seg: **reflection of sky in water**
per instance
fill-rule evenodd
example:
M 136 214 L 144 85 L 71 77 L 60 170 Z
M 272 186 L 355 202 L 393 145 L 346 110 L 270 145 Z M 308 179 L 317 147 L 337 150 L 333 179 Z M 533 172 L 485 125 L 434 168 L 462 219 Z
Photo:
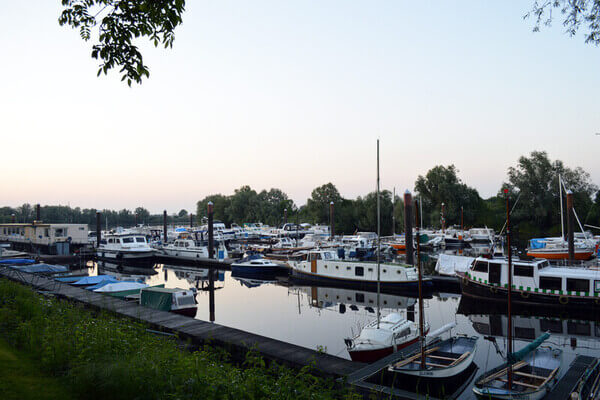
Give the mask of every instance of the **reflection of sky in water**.
M 301 286 L 286 287 L 273 282 L 256 285 L 261 282 L 249 281 L 242 282 L 228 272 L 220 272 L 215 284 L 215 323 L 239 329 L 313 349 L 319 346 L 326 347 L 328 353 L 349 359 L 343 339 L 357 333 L 361 327 L 376 318 L 376 293 L 347 289 Z M 433 330 L 451 322 L 456 322 L 457 326 L 452 333 L 480 336 L 475 361 L 479 368 L 475 376 L 502 363 L 502 359 L 493 344 L 482 338 L 491 332 L 495 333 L 499 349 L 506 355 L 506 340 L 497 333 L 506 333 L 507 317 L 498 315 L 456 315 L 461 296 L 448 294 L 439 294 L 425 301 L 425 318 Z M 545 344 L 561 348 L 563 352 L 563 375 L 576 354 L 600 356 L 600 326 L 596 329 L 595 324 L 584 321 L 579 324 L 561 320 L 563 333 L 553 334 Z M 164 284 L 168 287 L 188 288 L 195 286 L 200 288 L 208 286 L 208 270 L 185 267 L 158 266 L 149 276 L 147 270 L 127 270 L 120 273 L 111 268 L 100 268 L 101 273 L 114 275 L 121 279 L 142 279 L 150 285 Z M 514 316 L 513 324 L 523 337 L 538 336 L 544 332 L 548 319 L 532 317 Z M 381 294 L 382 316 L 395 311 L 407 316 L 407 306 L 412 305 L 418 310 L 416 300 L 407 297 Z M 199 290 L 197 319 L 209 321 L 209 292 Z M 518 350 L 529 342 L 522 340 L 515 340 L 514 348 Z M 474 398 L 469 386 L 460 399 Z M 98 274 L 98 268 L 90 268 L 90 274 Z M 576 344 L 570 341 L 576 337 Z

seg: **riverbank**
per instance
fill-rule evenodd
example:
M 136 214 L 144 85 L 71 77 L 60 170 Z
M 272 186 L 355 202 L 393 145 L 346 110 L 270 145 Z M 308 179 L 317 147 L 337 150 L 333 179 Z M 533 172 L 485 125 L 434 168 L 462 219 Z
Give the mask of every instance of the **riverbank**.
M 227 352 L 209 347 L 193 352 L 181 350 L 178 338 L 159 336 L 149 332 L 145 325 L 107 313 L 89 310 L 80 305 L 38 294 L 31 289 L 0 278 L 0 333 L 3 340 L 35 362 L 40 372 L 64 382 L 76 398 L 97 399 L 130 399 L 135 398 L 160 399 L 169 397 L 182 399 L 197 398 L 360 398 L 347 388 L 335 385 L 333 380 L 314 377 L 309 366 L 297 371 L 272 363 L 268 364 L 254 352 L 248 352 L 243 364 L 232 363 Z

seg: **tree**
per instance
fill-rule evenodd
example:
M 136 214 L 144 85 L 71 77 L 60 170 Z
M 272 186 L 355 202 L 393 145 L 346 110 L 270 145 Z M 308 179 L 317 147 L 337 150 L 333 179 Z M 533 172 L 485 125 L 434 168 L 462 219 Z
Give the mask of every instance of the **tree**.
M 130 87 L 132 82 L 141 83 L 144 76 L 149 78 L 149 70 L 143 61 L 142 55 L 133 41 L 140 37 L 146 37 L 157 47 L 160 42 L 165 48 L 172 47 L 175 38 L 174 33 L 175 28 L 182 23 L 182 14 L 185 8 L 185 0 L 62 0 L 63 10 L 59 18 L 59 25 L 69 25 L 73 28 L 78 28 L 82 39 L 88 42 L 92 37 L 92 30 L 97 29 L 98 40 L 92 47 L 92 57 L 100 60 L 99 76 L 102 72 L 106 75 L 109 70 L 116 67 L 121 67 L 122 78 Z
M 463 211 L 464 225 L 470 225 L 474 223 L 482 201 L 476 189 L 469 187 L 460 180 L 457 175 L 458 171 L 454 165 L 449 165 L 448 167 L 440 166 L 436 166 L 429 170 L 425 176 L 419 176 L 415 184 L 415 189 L 422 202 L 423 214 L 423 220 L 427 225 L 436 226 L 441 226 L 441 214 L 442 203 L 444 203 L 444 216 L 447 226 L 461 223 L 461 207 Z
M 226 224 L 231 224 L 231 220 L 226 213 L 226 209 L 228 208 L 230 201 L 228 197 L 221 194 L 215 194 L 204 197 L 205 198 L 197 202 L 197 209 L 196 213 L 198 222 L 201 222 L 202 218 L 207 216 L 207 208 L 208 202 L 212 202 L 213 204 L 214 219 L 224 222 Z
M 177 215 L 179 218 L 183 218 L 188 216 L 188 214 L 187 210 L 183 209 L 181 209 Z
M 535 0 L 531 11 L 526 14 L 525 18 L 531 17 L 535 19 L 534 32 L 539 32 L 541 25 L 550 26 L 554 17 L 553 11 L 558 9 L 564 17 L 562 24 L 566 28 L 566 32 L 571 36 L 575 35 L 584 24 L 588 27 L 585 33 L 585 42 L 597 45 L 600 45 L 600 2 L 597 0 L 543 0 L 541 1 Z
M 358 197 L 356 201 L 358 214 L 358 226 L 361 231 L 377 232 L 377 192 L 372 192 L 363 197 L 365 198 Z M 380 191 L 380 224 L 381 234 L 384 235 L 390 234 L 392 230 L 392 217 L 393 209 L 392 196 L 391 192 L 387 190 Z
M 592 205 L 591 196 L 598 188 L 591 183 L 589 174 L 579 167 L 572 169 L 565 167 L 561 160 L 550 161 L 546 152 L 540 151 L 532 151 L 529 156 L 523 156 L 519 158 L 517 165 L 508 169 L 508 182 L 503 186 L 509 189 L 513 200 L 519 195 L 519 203 L 512 215 L 515 226 L 524 221 L 532 226 L 527 230 L 533 233 L 553 234 L 560 231 L 560 211 L 558 181 L 559 174 L 567 189 L 573 191 L 574 205 L 579 215 L 586 216 Z
M 146 209 L 143 207 L 137 207 L 134 212 L 137 217 L 139 223 L 148 223 L 150 218 L 150 212 Z
M 309 214 L 315 223 L 323 223 L 327 224 L 329 221 L 329 209 L 331 201 L 335 203 L 341 202 L 342 198 L 336 187 L 331 183 L 327 183 L 316 188 L 312 191 L 311 196 L 307 201 L 307 206 Z

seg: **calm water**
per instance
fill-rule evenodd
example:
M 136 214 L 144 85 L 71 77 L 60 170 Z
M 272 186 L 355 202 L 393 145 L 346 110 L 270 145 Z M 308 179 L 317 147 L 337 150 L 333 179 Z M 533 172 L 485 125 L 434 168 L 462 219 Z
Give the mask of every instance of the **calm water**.
M 214 322 L 313 349 L 322 349 L 333 355 L 349 359 L 343 339 L 354 335 L 365 325 L 376 318 L 377 301 L 376 293 L 347 289 L 295 285 L 285 281 L 254 281 L 233 277 L 231 272 L 213 271 L 215 275 L 214 308 Z M 506 354 L 506 316 L 492 312 L 490 308 L 452 293 L 436 293 L 432 298 L 425 300 L 425 319 L 433 330 L 453 321 L 458 325 L 452 332 L 480 336 L 475 361 L 479 369 L 475 376 L 498 365 L 503 361 L 499 353 Z M 563 375 L 576 354 L 600 356 L 600 326 L 591 321 L 572 321 L 532 316 L 514 316 L 515 336 L 522 338 L 515 341 L 515 349 L 519 349 L 548 329 L 557 332 L 545 344 L 561 348 L 563 352 Z M 157 265 L 151 270 L 125 268 L 117 271 L 111 264 L 89 264 L 89 273 L 94 275 L 99 273 L 115 275 L 120 278 L 139 278 L 151 285 L 163 284 L 172 288 L 207 288 L 209 270 L 180 266 Z M 417 299 L 402 296 L 383 294 L 381 298 L 381 314 L 397 312 L 409 317 L 414 314 L 409 310 L 417 304 Z M 209 291 L 199 290 L 197 319 L 210 321 Z M 469 385 L 459 399 L 475 398 Z M 496 338 L 496 345 L 483 337 L 491 335 Z

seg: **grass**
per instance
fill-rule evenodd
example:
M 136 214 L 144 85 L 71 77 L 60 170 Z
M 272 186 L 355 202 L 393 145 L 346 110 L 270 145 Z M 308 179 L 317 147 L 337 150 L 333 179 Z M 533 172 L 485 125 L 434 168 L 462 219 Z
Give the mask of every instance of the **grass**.
M 5 341 L 0 339 L 0 398 L 4 400 L 44 400 L 61 399 L 70 400 L 74 398 L 72 394 L 60 379 L 48 376 L 40 371 L 35 363 L 24 354 L 16 350 L 10 346 Z
M 72 398 L 101 399 L 261 399 L 265 398 L 300 399 L 343 399 L 359 398 L 355 393 L 331 380 L 315 377 L 308 366 L 297 371 L 274 364 L 268 364 L 251 350 L 242 365 L 234 364 L 225 350 L 207 347 L 193 353 L 179 350 L 177 340 L 147 333 L 145 325 L 109 314 L 85 309 L 80 305 L 39 295 L 29 288 L 0 278 L 0 338 L 27 356 L 47 378 L 40 375 L 40 381 L 51 379 L 64 383 L 72 392 Z M 49 398 L 64 398 L 58 393 L 48 392 Z M 37 376 L 33 375 L 32 382 L 38 382 Z

